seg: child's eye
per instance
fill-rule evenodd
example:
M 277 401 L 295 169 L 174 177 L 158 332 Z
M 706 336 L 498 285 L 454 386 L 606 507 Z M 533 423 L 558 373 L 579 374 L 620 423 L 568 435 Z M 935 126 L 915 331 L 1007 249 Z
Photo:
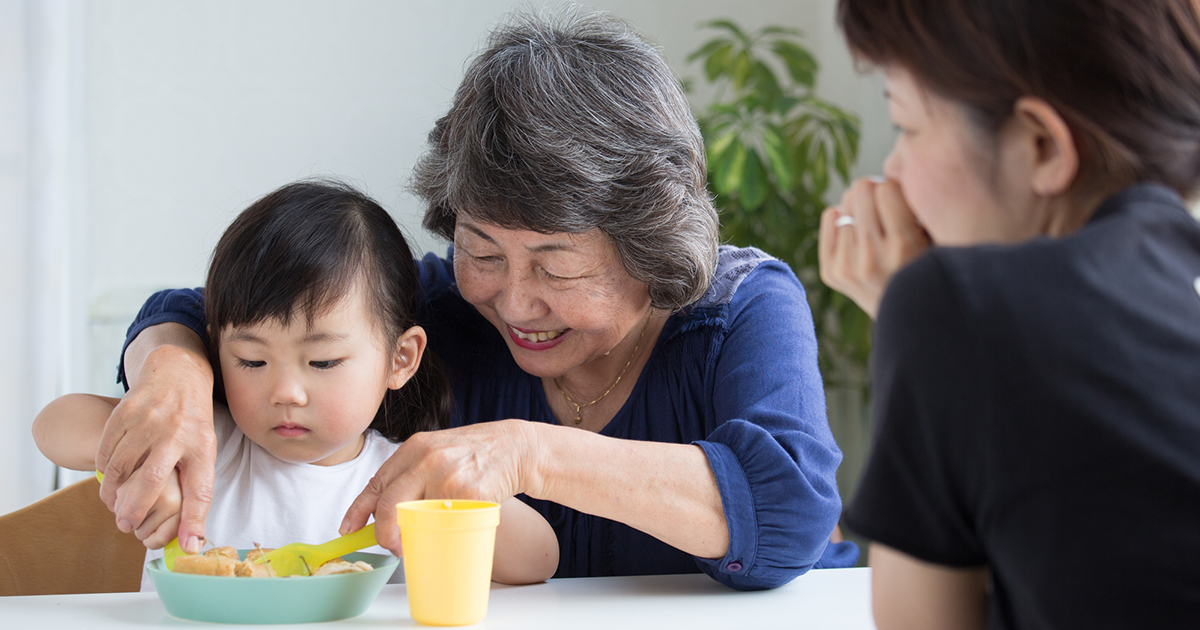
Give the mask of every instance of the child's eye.
M 248 361 L 240 358 L 237 360 L 239 366 L 245 368 L 252 369 L 261 367 L 265 365 L 265 361 Z
M 336 360 L 316 361 L 310 361 L 309 365 L 314 368 L 320 370 L 327 370 L 335 367 L 341 364 L 343 361 L 341 358 Z

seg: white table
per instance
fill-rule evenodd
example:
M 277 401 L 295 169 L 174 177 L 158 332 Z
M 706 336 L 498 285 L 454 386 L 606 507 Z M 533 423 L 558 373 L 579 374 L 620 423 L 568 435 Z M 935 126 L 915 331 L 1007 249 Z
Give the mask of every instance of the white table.
M 869 568 L 814 570 L 779 589 L 756 592 L 735 592 L 700 574 L 690 575 L 560 579 L 532 586 L 512 587 L 492 584 L 487 618 L 473 628 L 503 629 L 508 628 L 570 630 L 594 628 L 625 630 L 683 628 L 767 628 L 873 630 L 869 601 Z M 42 629 L 73 628 L 95 630 L 204 625 L 213 628 L 264 627 L 203 624 L 169 617 L 154 593 L 101 594 L 0 597 L 0 626 L 17 629 Z M 370 628 L 418 627 L 409 615 L 405 587 L 401 584 L 387 586 L 367 612 L 356 618 L 320 624 L 267 626 L 273 628 Z

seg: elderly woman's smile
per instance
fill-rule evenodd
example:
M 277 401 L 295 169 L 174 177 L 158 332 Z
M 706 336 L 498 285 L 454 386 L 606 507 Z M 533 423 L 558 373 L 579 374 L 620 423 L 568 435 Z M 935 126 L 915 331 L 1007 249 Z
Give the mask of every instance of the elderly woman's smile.
M 541 350 L 551 347 L 556 344 L 549 344 L 548 342 L 556 340 L 570 329 L 545 331 L 527 330 L 523 330 L 510 325 L 509 329 L 519 345 L 532 349 Z

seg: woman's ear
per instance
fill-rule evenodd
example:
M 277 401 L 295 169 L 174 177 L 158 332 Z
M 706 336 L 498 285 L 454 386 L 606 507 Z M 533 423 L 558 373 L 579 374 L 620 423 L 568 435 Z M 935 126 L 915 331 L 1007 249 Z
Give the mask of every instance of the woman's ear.
M 1056 109 L 1044 100 L 1036 97 L 1022 97 L 1014 104 L 1014 119 L 1018 133 L 1029 150 L 1029 161 L 1027 165 L 1031 189 L 1035 194 L 1045 197 L 1054 197 L 1068 192 L 1074 184 L 1079 173 L 1079 156 L 1070 127 Z
M 419 326 L 413 326 L 405 331 L 397 341 L 391 363 L 387 384 L 389 389 L 399 389 L 416 373 L 427 344 L 427 336 L 423 328 Z

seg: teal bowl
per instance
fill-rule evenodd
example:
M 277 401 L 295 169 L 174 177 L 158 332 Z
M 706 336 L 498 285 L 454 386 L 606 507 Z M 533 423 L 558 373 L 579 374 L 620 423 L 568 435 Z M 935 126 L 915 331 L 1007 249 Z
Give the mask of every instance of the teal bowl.
M 149 575 L 167 612 L 177 618 L 206 622 L 246 624 L 275 624 L 321 622 L 350 618 L 362 614 L 376 598 L 398 566 L 398 560 L 395 556 L 365 553 L 353 553 L 344 556 L 349 562 L 364 561 L 376 568 L 371 571 L 327 576 L 280 578 L 234 578 L 172 573 L 165 568 L 162 559 L 151 560 L 147 565 Z M 247 550 L 239 550 L 240 557 L 244 558 Z

